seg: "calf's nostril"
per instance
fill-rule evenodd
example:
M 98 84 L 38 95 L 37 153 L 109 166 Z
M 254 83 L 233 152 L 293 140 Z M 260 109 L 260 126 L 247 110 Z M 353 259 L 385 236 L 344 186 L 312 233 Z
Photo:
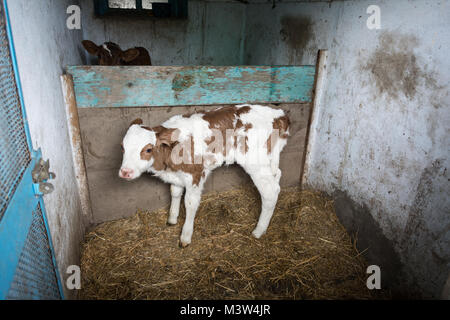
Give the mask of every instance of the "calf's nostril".
M 124 178 L 131 178 L 132 174 L 133 174 L 133 170 L 131 169 L 125 168 L 120 170 L 120 174 L 119 175 Z

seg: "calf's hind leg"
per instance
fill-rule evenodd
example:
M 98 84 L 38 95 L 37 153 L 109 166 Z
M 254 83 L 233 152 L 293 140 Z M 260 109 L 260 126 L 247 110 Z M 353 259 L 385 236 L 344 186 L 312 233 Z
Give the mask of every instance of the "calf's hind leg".
M 175 225 L 177 222 L 177 220 L 179 213 L 181 199 L 183 192 L 184 188 L 179 186 L 173 185 L 173 183 L 170 187 L 171 195 L 171 203 L 169 212 L 169 216 L 167 222 L 168 225 Z
M 197 210 L 200 203 L 202 190 L 198 187 L 193 186 L 191 187 L 186 187 L 185 201 L 186 217 L 185 222 L 183 226 L 181 235 L 180 239 L 180 243 L 181 247 L 185 247 L 191 243 L 192 234 L 193 234 L 194 221 Z
M 250 174 L 251 177 L 255 185 L 260 193 L 262 202 L 262 207 L 260 216 L 256 227 L 253 231 L 252 234 L 255 238 L 259 238 L 266 232 L 275 208 L 280 190 L 279 179 L 272 174 L 271 170 L 268 166 L 267 168 L 261 168 L 257 171 Z

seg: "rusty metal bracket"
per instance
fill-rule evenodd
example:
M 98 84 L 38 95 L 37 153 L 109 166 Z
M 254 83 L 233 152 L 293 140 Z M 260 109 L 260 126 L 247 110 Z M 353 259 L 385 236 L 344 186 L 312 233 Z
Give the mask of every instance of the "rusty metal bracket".
M 49 160 L 45 161 L 41 158 L 39 158 L 35 166 L 32 171 L 32 176 L 33 184 L 35 191 L 36 195 L 43 195 L 51 193 L 54 189 L 54 186 L 50 183 L 46 180 L 55 179 L 56 175 L 52 172 L 49 171 L 50 164 Z

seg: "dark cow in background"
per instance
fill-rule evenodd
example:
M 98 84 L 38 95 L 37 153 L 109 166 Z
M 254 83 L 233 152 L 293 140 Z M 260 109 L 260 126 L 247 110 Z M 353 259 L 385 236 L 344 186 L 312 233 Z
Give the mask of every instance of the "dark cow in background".
M 93 42 L 89 40 L 83 40 L 82 43 L 83 46 L 90 54 L 98 57 L 98 64 L 105 66 L 133 65 L 151 65 L 151 60 L 150 56 L 148 52 L 145 48 L 141 47 L 137 47 L 128 49 L 124 51 L 120 48 L 120 46 L 112 42 L 106 42 L 99 46 L 98 46 Z

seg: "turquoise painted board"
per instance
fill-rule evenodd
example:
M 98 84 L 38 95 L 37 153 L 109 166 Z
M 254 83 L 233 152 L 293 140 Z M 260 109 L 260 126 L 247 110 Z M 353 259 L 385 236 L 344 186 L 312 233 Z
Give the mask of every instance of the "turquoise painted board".
M 138 66 L 116 67 L 94 66 L 69 66 L 67 71 L 73 78 L 77 104 L 78 108 L 101 107 L 174 106 L 181 105 L 204 105 L 254 103 L 294 103 L 311 102 L 315 72 L 315 66 L 230 66 L 226 67 L 196 66 L 171 67 L 151 66 L 146 67 Z

